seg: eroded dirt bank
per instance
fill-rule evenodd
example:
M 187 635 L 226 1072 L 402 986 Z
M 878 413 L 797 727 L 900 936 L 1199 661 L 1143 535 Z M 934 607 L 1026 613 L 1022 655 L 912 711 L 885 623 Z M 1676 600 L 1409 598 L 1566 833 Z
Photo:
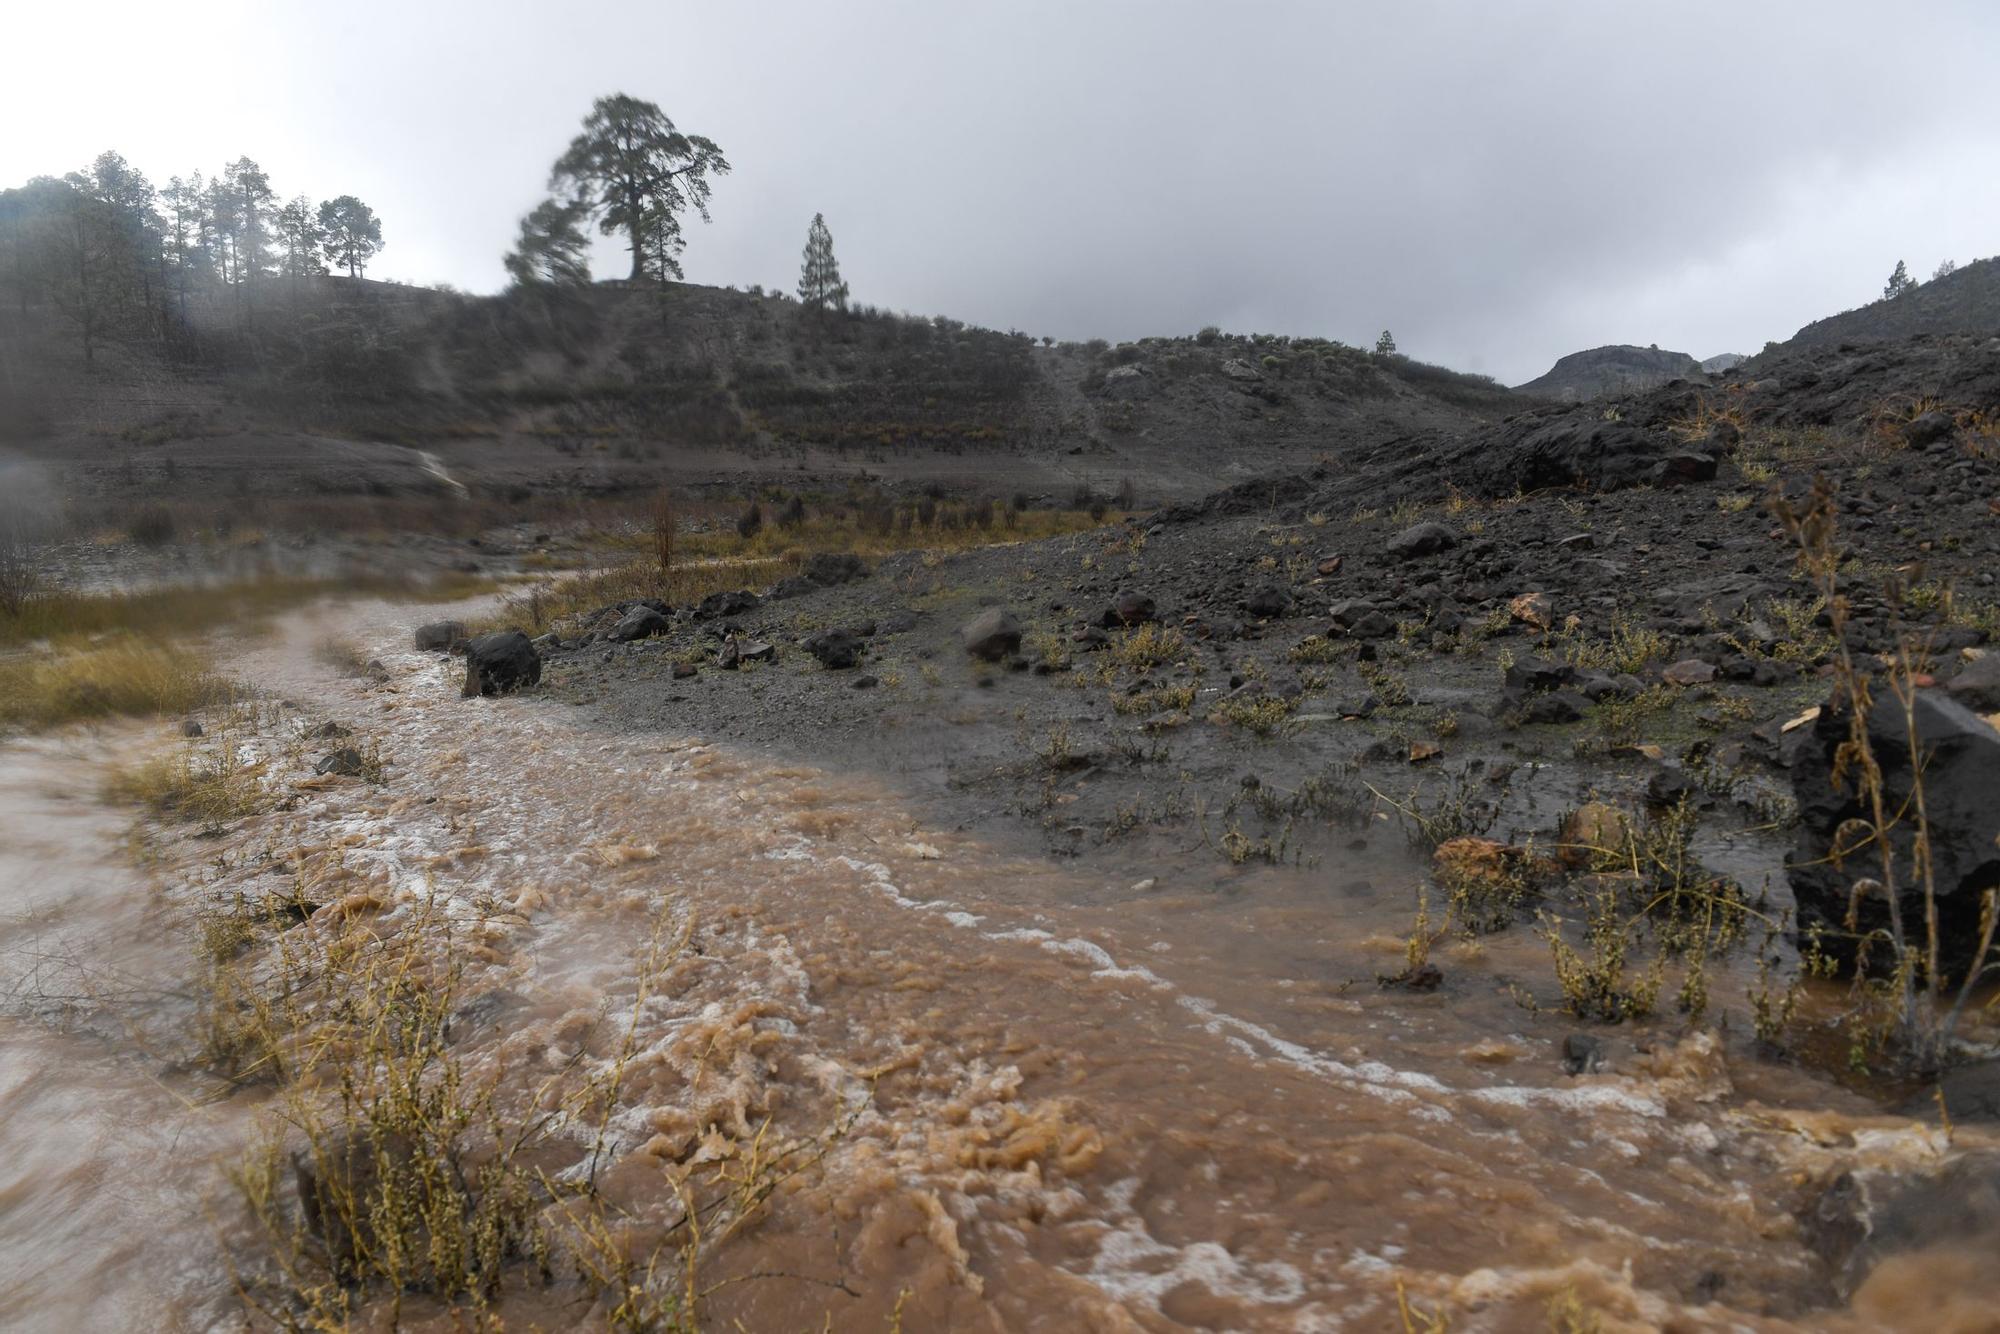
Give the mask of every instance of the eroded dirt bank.
M 212 725 L 194 749 L 252 762 L 280 808 L 230 821 L 212 836 L 164 829 L 151 844 L 165 896 L 148 920 L 160 932 L 236 916 L 278 890 L 304 914 L 255 917 L 239 963 L 250 977 L 279 953 L 390 939 L 414 927 L 449 935 L 457 967 L 450 1053 L 510 1124 L 538 1124 L 537 1168 L 550 1183 L 592 1178 L 622 1251 L 663 1257 L 650 1283 L 666 1296 L 682 1290 L 685 1201 L 743 1198 L 731 1182 L 769 1185 L 710 1215 L 694 1286 L 705 1322 L 775 1328 L 975 1328 L 1322 1329 L 1396 1327 L 1399 1283 L 1420 1310 L 1449 1309 L 1456 1329 L 1545 1329 L 1551 1300 L 1578 1303 L 1614 1328 L 1939 1327 L 1903 1300 L 1913 1286 L 1985 1300 L 1954 1249 L 1923 1252 L 1864 1286 L 1849 1313 L 1796 1215 L 1841 1172 L 1873 1165 L 1913 1171 L 1990 1144 L 1977 1126 L 1945 1133 L 1676 1025 L 1622 1035 L 1609 1070 L 1566 1075 L 1555 1025 L 1475 987 L 1447 997 L 1374 987 L 1403 949 L 1413 865 L 1396 840 L 1379 838 L 1310 866 L 1252 865 L 1220 885 L 1211 860 L 1146 853 L 1072 867 L 938 826 L 880 780 L 669 735 L 610 736 L 577 726 L 576 710 L 539 694 L 460 700 L 456 661 L 408 650 L 410 626 L 436 612 L 374 607 L 297 618 L 233 667 L 293 706 Z M 511 1325 L 558 1328 L 606 1319 L 615 1295 L 576 1276 L 574 1240 L 542 1278 L 528 1259 L 510 1263 L 495 1301 Z M 213 1224 L 184 1220 L 185 1254 L 230 1257 L 268 1310 L 299 1309 L 244 1208 L 216 1189 Z M 216 1171 L 248 1151 L 272 1101 L 256 1079 L 234 1097 L 240 1123 L 222 1142 L 173 1152 Z M 196 1326 L 224 1317 L 227 1275 L 179 1288 L 148 1272 L 139 1285 Z M 1453 956 L 1455 969 L 1501 976 L 1515 963 L 1510 936 Z M 383 664 L 378 679 L 344 676 L 314 650 L 329 636 Z M 413 1327 L 451 1327 L 436 1298 L 409 1292 L 394 1317 Z M 602 1117 L 551 1098 L 558 1083 L 613 1089 Z M 98 1099 L 122 1119 L 147 1115 L 137 1080 Z M 353 776 L 313 774 L 315 760 L 349 746 L 367 761 Z M 387 1323 L 388 1295 L 362 1291 L 361 1321 Z

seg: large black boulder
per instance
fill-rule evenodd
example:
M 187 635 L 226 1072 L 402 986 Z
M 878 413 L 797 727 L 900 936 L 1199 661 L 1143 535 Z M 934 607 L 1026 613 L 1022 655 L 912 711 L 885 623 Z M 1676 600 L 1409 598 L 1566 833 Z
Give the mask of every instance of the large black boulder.
M 1882 775 L 1884 809 L 1891 813 L 1890 843 L 1905 933 L 1920 948 L 1927 937 L 1923 884 L 1912 863 L 1916 827 L 1911 758 L 1912 734 L 1919 754 L 1938 922 L 1940 964 L 1950 978 L 1962 975 L 1978 945 L 1982 894 L 2000 883 L 2000 732 L 1938 690 L 1917 690 L 1908 718 L 1890 693 L 1883 690 L 1868 715 L 1867 744 Z M 1786 869 L 1797 901 L 1795 928 L 1803 939 L 1817 926 L 1832 956 L 1851 962 L 1855 949 L 1845 921 L 1857 881 L 1883 879 L 1879 852 L 1873 844 L 1854 850 L 1867 836 L 1871 805 L 1858 780 L 1860 764 L 1839 753 L 1850 737 L 1852 715 L 1847 707 L 1828 703 L 1791 759 L 1789 778 L 1799 808 L 1798 837 Z M 1888 928 L 1890 916 L 1886 894 L 1872 889 L 1857 900 L 1857 930 L 1863 935 Z M 1888 966 L 1888 950 L 1875 949 L 1870 963 Z
M 483 635 L 469 642 L 466 654 L 467 671 L 462 692 L 465 696 L 506 694 L 523 686 L 539 683 L 543 662 L 528 636 L 516 629 Z

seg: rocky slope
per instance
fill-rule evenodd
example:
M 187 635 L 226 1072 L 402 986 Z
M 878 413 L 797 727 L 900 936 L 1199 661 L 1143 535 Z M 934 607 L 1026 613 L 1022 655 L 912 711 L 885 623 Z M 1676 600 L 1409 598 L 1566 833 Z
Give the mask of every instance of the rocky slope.
M 1919 334 L 2000 334 L 2000 257 L 1970 262 L 1943 277 L 1925 281 L 1899 297 L 1884 299 L 1807 324 L 1776 350 L 1900 339 Z M 1757 360 L 1759 364 L 1775 350 L 1768 347 Z

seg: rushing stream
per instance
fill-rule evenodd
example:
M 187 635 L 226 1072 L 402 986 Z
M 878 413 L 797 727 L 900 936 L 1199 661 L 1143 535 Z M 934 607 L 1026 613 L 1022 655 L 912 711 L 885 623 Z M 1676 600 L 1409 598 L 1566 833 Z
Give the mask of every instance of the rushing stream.
M 391 923 L 434 895 L 462 931 L 467 987 L 500 1014 L 461 1038 L 475 1069 L 504 1086 L 528 1087 L 570 1062 L 608 1060 L 601 1016 L 636 1014 L 603 1186 L 639 1222 L 674 1214 L 673 1185 L 704 1164 L 744 1160 L 765 1121 L 830 1146 L 704 1262 L 713 1324 L 767 1329 L 934 1329 L 1397 1329 L 1399 1283 L 1418 1308 L 1450 1307 L 1456 1329 L 1545 1330 L 1550 1300 L 1572 1298 L 1614 1329 L 1943 1328 L 1964 1257 L 1946 1254 L 1883 1275 L 1840 1310 L 1794 1222 L 1801 1187 L 1851 1165 L 1920 1165 L 1947 1151 L 1940 1131 L 1882 1115 L 1796 1072 L 1738 1059 L 1707 1033 L 1665 1038 L 1595 1074 L 1566 1076 L 1550 1035 L 1493 987 L 1417 996 L 1374 986 L 1408 931 L 1408 896 L 1371 893 L 1413 873 L 1389 837 L 1339 867 L 1269 868 L 1218 882 L 1207 856 L 1088 875 L 925 826 L 888 787 L 864 775 L 774 763 L 685 738 L 594 733 L 536 696 L 461 701 L 453 662 L 407 650 L 409 625 L 439 613 L 365 603 L 294 617 L 231 664 L 240 678 L 299 707 L 227 743 L 259 756 L 285 807 L 235 824 L 220 839 L 161 833 L 143 872 L 126 850 L 127 815 L 97 800 L 106 764 L 165 742 L 156 727 L 0 747 L 0 857 L 13 1002 L 0 1029 L 0 1325 L 39 1330 L 237 1327 L 227 1166 L 248 1142 L 264 1096 L 179 1073 L 193 956 L 185 913 L 253 887 L 272 859 L 314 869 L 315 901 Z M 381 754 L 383 781 L 312 778 L 303 730 L 333 718 Z M 503 1312 L 523 1327 L 567 1327 L 586 1318 L 588 1299 L 558 1288 Z M 386 684 L 344 676 L 314 650 L 330 636 L 387 664 Z M 661 937 L 678 946 L 642 997 L 634 961 Z M 1474 974 L 1509 963 L 1498 943 L 1453 959 Z

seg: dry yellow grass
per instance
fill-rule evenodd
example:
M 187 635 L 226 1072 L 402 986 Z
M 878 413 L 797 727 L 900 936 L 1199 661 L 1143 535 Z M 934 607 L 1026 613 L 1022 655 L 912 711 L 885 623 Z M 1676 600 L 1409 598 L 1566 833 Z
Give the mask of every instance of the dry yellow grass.
M 57 649 L 44 655 L 0 659 L 0 726 L 48 727 L 75 720 L 110 716 L 186 712 L 216 701 L 227 693 L 225 684 L 210 673 L 205 657 L 194 650 L 127 634 L 93 645 Z
M 0 645 L 130 631 L 163 636 L 192 634 L 271 615 L 323 597 L 389 595 L 408 600 L 458 600 L 493 588 L 492 580 L 453 573 L 431 582 L 385 578 L 343 579 L 269 577 L 212 586 L 149 589 L 130 593 L 80 593 L 53 591 L 29 598 L 17 614 L 0 614 Z

